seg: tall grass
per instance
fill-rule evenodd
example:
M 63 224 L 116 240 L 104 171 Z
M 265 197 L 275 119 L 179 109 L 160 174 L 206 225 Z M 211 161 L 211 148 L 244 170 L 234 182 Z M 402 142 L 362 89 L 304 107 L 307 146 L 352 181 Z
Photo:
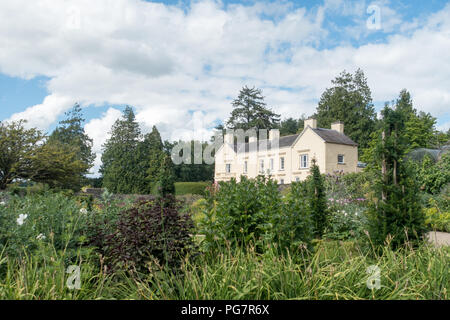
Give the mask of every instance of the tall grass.
M 179 275 L 156 265 L 149 265 L 151 272 L 145 275 L 119 272 L 113 275 L 106 275 L 93 256 L 87 260 L 80 254 L 76 262 L 81 268 L 81 290 L 69 289 L 66 283 L 68 275 L 63 251 L 55 251 L 48 247 L 38 255 L 27 255 L 18 260 L 9 258 L 0 254 L 0 299 L 174 299 L 220 299 L 412 299 L 448 299 L 448 290 L 450 278 L 448 273 L 449 247 L 435 248 L 425 245 L 416 249 L 406 247 L 395 251 L 386 248 L 378 256 L 373 252 L 365 252 L 355 242 L 318 242 L 314 255 L 305 251 L 292 255 L 288 253 L 280 254 L 274 247 L 261 254 L 249 247 L 245 250 L 228 248 L 219 253 L 206 253 L 195 258 L 186 258 Z M 367 288 L 367 281 L 370 275 L 366 271 L 370 265 L 377 265 L 381 271 L 381 286 L 380 290 Z

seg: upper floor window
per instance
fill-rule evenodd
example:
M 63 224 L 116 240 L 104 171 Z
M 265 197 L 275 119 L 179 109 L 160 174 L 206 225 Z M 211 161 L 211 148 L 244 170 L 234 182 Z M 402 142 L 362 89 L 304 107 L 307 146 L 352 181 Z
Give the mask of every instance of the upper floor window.
M 337 156 L 338 162 L 338 164 L 342 164 L 346 163 L 344 161 L 344 155 L 341 154 Z
M 260 173 L 264 173 L 264 160 L 262 160 L 264 159 L 260 160 Z
M 286 158 L 282 157 L 280 159 L 280 170 L 284 170 L 285 168 L 285 159 Z
M 307 154 L 304 154 L 300 155 L 300 168 L 307 168 L 309 167 L 308 160 L 308 156 Z
M 246 160 L 244 163 L 244 173 L 247 173 L 248 169 L 248 164 Z
M 231 164 L 226 164 L 226 173 L 230 173 L 231 171 Z

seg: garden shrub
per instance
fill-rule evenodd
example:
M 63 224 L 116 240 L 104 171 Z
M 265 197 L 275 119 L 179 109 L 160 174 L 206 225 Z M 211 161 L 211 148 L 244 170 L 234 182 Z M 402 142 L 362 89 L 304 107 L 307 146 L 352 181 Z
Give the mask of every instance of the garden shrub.
M 166 266 L 172 269 L 176 269 L 192 247 L 191 235 L 193 224 L 189 216 L 180 214 L 176 203 L 163 199 L 159 201 L 143 201 L 122 212 L 115 224 L 112 232 L 99 235 L 105 237 L 97 243 L 103 244 L 98 248 L 105 258 L 105 264 L 110 272 L 120 269 L 129 270 L 136 270 L 140 272 L 148 272 L 151 264 L 155 263 L 160 266 Z M 172 203 L 171 207 L 166 205 Z
M 364 237 L 364 232 L 367 228 L 367 220 L 365 214 L 366 207 L 362 201 L 354 201 L 356 202 L 344 203 L 335 202 L 330 204 L 329 208 L 330 212 L 329 222 L 324 236 L 329 239 L 344 240 L 359 238 Z
M 246 247 L 251 243 L 257 246 L 259 250 L 267 243 L 277 243 L 283 248 L 303 242 L 307 243 L 309 239 L 309 230 L 310 224 L 307 219 L 302 220 L 308 211 L 304 206 L 304 195 L 299 194 L 300 187 L 294 190 L 295 194 L 283 203 L 276 181 L 260 176 L 255 179 L 249 179 L 243 176 L 238 184 L 234 178 L 228 182 L 220 182 L 218 189 L 210 188 L 206 197 L 207 206 L 205 212 L 205 217 L 201 224 L 201 232 L 205 237 L 204 242 L 208 248 L 215 246 L 224 246 L 228 244 Z
M 25 197 L 21 197 L 14 195 L 10 196 L 7 201 L 0 204 L 0 252 L 4 249 L 9 257 L 17 257 L 22 256 L 24 252 L 31 252 L 37 249 L 41 243 L 51 243 L 55 250 L 64 250 L 68 251 L 77 249 L 84 238 L 83 227 L 86 223 L 88 218 L 86 213 L 74 199 L 69 198 L 61 194 L 53 193 L 48 193 L 43 195 L 37 194 L 32 194 Z
M 439 193 L 444 186 L 450 183 L 450 153 L 445 153 L 436 164 L 430 156 L 431 155 L 425 155 L 422 161 L 415 165 L 417 171 L 418 179 L 420 184 L 421 190 L 433 194 Z
M 308 200 L 309 208 L 313 225 L 313 232 L 316 237 L 321 238 L 327 226 L 328 222 L 328 218 L 329 210 L 328 212 L 326 193 L 325 195 L 324 179 L 320 173 L 319 167 L 317 166 L 315 158 L 312 160 L 311 173 L 307 178 L 308 192 Z

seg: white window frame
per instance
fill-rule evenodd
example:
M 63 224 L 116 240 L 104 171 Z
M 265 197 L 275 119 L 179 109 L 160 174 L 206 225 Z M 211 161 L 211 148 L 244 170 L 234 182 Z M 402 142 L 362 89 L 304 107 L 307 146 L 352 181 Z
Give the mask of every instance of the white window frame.
M 226 164 L 226 165 L 225 169 L 226 173 L 231 173 L 231 164 Z
M 338 154 L 337 159 L 337 163 L 340 164 L 345 164 L 345 155 L 343 154 Z M 342 162 L 339 161 L 339 157 L 342 157 Z
M 280 157 L 280 171 L 286 170 L 285 169 L 285 157 Z
M 300 169 L 305 169 L 309 168 L 309 158 L 308 154 L 301 154 L 299 158 L 300 162 Z M 304 159 L 306 159 L 306 165 L 304 160 Z

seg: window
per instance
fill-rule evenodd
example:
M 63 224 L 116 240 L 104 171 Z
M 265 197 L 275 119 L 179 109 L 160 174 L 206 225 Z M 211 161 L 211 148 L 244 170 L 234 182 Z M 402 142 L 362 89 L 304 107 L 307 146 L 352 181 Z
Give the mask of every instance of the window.
M 231 171 L 231 164 L 226 164 L 226 173 L 230 173 Z
M 337 158 L 338 158 L 338 164 L 344 164 L 345 163 L 344 160 L 344 155 L 339 154 Z
M 246 160 L 244 163 L 244 173 L 247 173 L 248 169 L 248 164 Z
M 284 184 L 284 179 L 280 179 L 280 184 L 284 185 L 282 184 Z
M 300 180 L 300 178 L 298 177 L 296 177 L 296 182 L 299 182 Z
M 285 168 L 285 159 L 286 158 L 282 157 L 280 159 L 280 170 L 284 170 Z
M 270 160 L 270 170 L 273 171 L 274 169 L 274 160 L 272 157 Z
M 260 160 L 260 173 L 264 173 L 264 160 Z
M 308 155 L 306 154 L 302 154 L 304 155 L 300 155 L 300 168 L 308 168 Z

